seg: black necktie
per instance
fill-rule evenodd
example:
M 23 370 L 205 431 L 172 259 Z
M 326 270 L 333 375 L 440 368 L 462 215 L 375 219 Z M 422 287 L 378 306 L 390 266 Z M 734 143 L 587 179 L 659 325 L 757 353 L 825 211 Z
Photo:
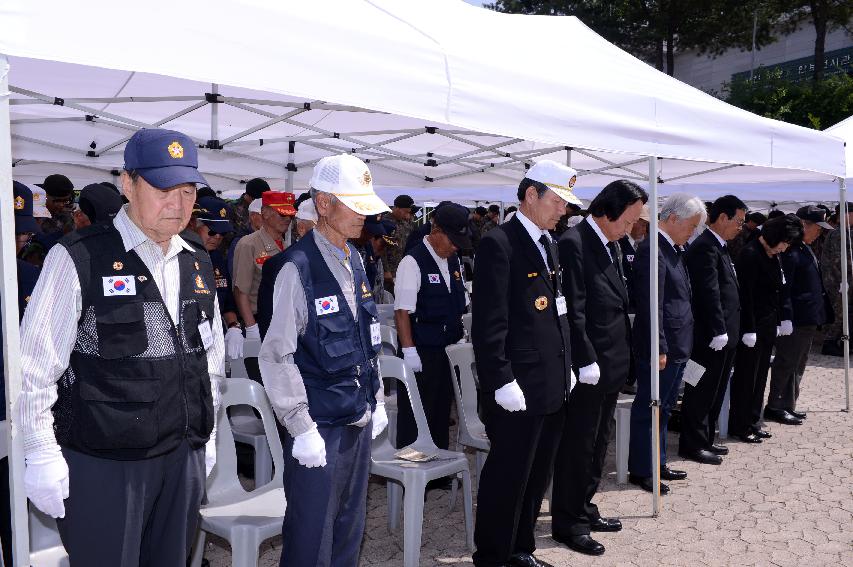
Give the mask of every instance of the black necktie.
M 611 241 L 606 244 L 610 252 L 611 260 L 616 266 L 617 271 L 621 277 L 623 277 L 621 261 L 621 254 L 618 246 L 616 242 Z
M 554 258 L 550 240 L 545 234 L 542 234 L 539 240 L 539 242 L 543 247 L 545 251 L 546 261 L 548 270 L 549 270 L 552 282 L 556 282 L 557 272 L 556 266 L 557 264 L 556 259 Z

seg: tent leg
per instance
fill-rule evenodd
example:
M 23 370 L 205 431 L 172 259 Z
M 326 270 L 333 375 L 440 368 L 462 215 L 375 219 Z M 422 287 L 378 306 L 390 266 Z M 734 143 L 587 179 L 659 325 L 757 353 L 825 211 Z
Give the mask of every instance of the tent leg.
M 848 264 L 850 251 L 848 247 L 849 241 L 849 230 L 846 205 L 846 180 L 842 178 L 839 182 L 839 210 L 844 212 L 840 214 L 841 246 L 841 258 L 842 292 L 841 296 L 842 302 L 842 335 L 844 370 L 845 397 L 844 412 L 850 412 L 849 374 L 850 356 L 848 301 Z
M 15 246 L 13 208 L 4 204 L 12 203 L 12 164 L 9 103 L 10 96 L 8 78 L 10 66 L 7 58 L 0 53 L 0 195 L 9 195 L 0 200 L 4 205 L 0 209 L 0 259 L 2 266 L 0 277 L 0 304 L 2 308 L 2 331 L 4 355 L 4 371 L 7 405 L 5 409 L 9 427 L 8 445 L 9 450 L 10 492 L 13 533 L 12 547 L 16 566 L 30 565 L 27 503 L 23 483 L 24 470 L 23 445 L 15 423 L 15 415 L 12 410 L 15 406 L 21 387 L 20 340 L 18 317 L 17 264 Z
M 293 193 L 294 191 L 293 184 L 293 180 L 295 168 L 294 162 L 295 146 L 295 142 L 291 140 L 288 144 L 288 159 L 286 176 L 285 181 L 285 191 Z
M 211 119 L 210 140 L 215 141 L 219 141 L 218 130 L 218 109 L 219 107 L 217 103 L 210 103 L 211 113 Z M 218 85 L 212 82 L 211 87 L 211 93 L 215 95 L 218 94 Z
M 661 506 L 660 481 L 660 443 L 667 441 L 660 439 L 659 427 L 660 411 L 659 376 L 660 366 L 658 338 L 659 334 L 658 305 L 660 299 L 657 294 L 659 277 L 658 268 L 658 234 L 657 163 L 657 157 L 648 157 L 649 175 L 649 197 L 648 201 L 649 211 L 650 277 L 650 338 L 651 396 L 652 428 L 651 433 L 653 491 L 652 496 L 652 508 L 654 518 L 659 515 Z

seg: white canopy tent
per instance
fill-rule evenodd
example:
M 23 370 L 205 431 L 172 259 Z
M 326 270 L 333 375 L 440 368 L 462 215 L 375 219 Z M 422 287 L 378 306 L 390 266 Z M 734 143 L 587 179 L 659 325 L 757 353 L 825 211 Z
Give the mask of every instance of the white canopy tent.
M 660 179 L 667 191 L 689 177 L 710 184 L 734 182 L 714 176 L 738 171 L 743 182 L 829 183 L 844 172 L 843 143 L 826 134 L 762 118 L 728 105 L 655 70 L 604 41 L 575 18 L 496 14 L 455 1 L 345 0 L 305 3 L 265 3 L 255 0 L 176 3 L 152 0 L 141 10 L 105 0 L 90 1 L 86 7 L 53 0 L 36 3 L 11 0 L 0 6 L 0 52 L 11 59 L 0 58 L 0 187 L 10 187 L 12 174 L 26 182 L 39 181 L 62 165 L 79 185 L 100 180 L 121 166 L 122 143 L 139 127 L 162 125 L 184 131 L 200 143 L 202 168 L 216 188 L 237 189 L 240 181 L 260 175 L 283 183 L 286 188 L 305 188 L 312 164 L 323 155 L 349 150 L 370 161 L 377 183 L 390 192 L 398 189 L 447 190 L 458 199 L 480 187 L 501 188 L 513 195 L 527 163 L 544 156 L 567 160 L 584 173 L 578 184 L 581 197 L 619 176 L 648 184 L 655 203 Z M 21 388 L 11 207 L 0 207 L 4 344 L 8 399 L 13 405 Z M 16 557 L 27 557 L 20 438 L 11 427 Z M 113 39 L 102 31 L 120 28 L 127 35 Z

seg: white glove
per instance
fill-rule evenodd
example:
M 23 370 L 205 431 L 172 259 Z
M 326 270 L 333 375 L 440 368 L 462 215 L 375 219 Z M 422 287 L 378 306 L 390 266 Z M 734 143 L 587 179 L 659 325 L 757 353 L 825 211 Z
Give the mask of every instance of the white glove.
M 570 382 L 570 386 L 569 393 L 573 390 L 576 385 L 578 381 L 578 379 L 575 373 L 572 369 L 570 369 L 571 377 Z
M 783 336 L 791 335 L 793 332 L 793 328 L 792 321 L 788 320 L 782 320 L 780 327 L 780 335 Z
M 241 330 L 238 326 L 227 329 L 224 339 L 226 351 L 228 358 L 232 360 L 243 358 L 243 348 L 244 338 Z
M 384 402 L 377 402 L 375 411 L 373 412 L 372 425 L 372 440 L 379 436 L 388 424 L 388 420 Z
M 524 395 L 516 380 L 512 381 L 495 391 L 495 400 L 501 407 L 510 412 L 526 410 L 526 403 Z
M 593 363 L 579 369 L 579 382 L 584 384 L 595 385 L 598 383 L 600 376 L 600 369 L 596 361 Z
M 257 326 L 257 322 L 255 325 L 249 326 L 245 328 L 245 339 L 256 339 L 260 340 L 260 334 L 258 324 Z
M 747 333 L 742 336 L 742 341 L 744 345 L 751 348 L 755 346 L 757 339 L 756 333 Z
M 727 345 L 728 341 L 728 334 L 723 334 L 713 337 L 709 345 L 712 350 L 719 351 Z
M 209 478 L 212 471 L 216 463 L 216 436 L 212 434 L 205 446 L 205 478 Z
M 402 349 L 403 353 L 403 359 L 408 365 L 413 372 L 422 372 L 422 363 L 418 353 L 416 347 L 405 347 Z
M 320 436 L 315 423 L 309 430 L 295 437 L 292 452 L 293 457 L 302 465 L 309 468 L 318 467 L 324 467 L 326 464 L 326 451 L 324 439 Z
M 58 445 L 52 445 L 36 452 L 25 459 L 26 464 L 24 480 L 25 491 L 27 496 L 39 510 L 54 518 L 64 518 L 65 514 L 64 499 L 69 496 L 69 469 Z

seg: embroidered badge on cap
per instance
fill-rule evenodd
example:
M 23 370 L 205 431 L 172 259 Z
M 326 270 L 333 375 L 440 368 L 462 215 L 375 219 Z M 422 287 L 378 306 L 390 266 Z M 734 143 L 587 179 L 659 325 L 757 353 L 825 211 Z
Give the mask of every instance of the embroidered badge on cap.
M 118 271 L 123 269 L 123 263 L 119 261 L 115 261 L 112 266 L 114 270 Z
M 534 304 L 536 309 L 540 311 L 546 309 L 548 305 L 548 301 L 547 297 L 543 296 L 539 296 L 535 301 Z
M 104 295 L 105 297 L 114 296 L 127 296 L 136 295 L 134 275 L 126 275 L 124 276 L 102 277 Z
M 220 209 L 219 214 L 221 218 L 225 218 L 227 215 L 226 209 L 225 208 L 221 208 L 223 209 Z
M 575 175 L 573 175 L 569 181 L 568 183 L 568 187 L 571 188 L 573 187 L 576 182 L 577 176 Z
M 370 184 L 372 180 L 371 175 L 369 171 L 365 171 L 363 175 L 362 181 L 362 185 L 366 186 Z
M 25 203 L 24 199 L 20 196 L 19 196 L 14 199 L 14 206 L 15 210 L 22 210 L 24 209 Z
M 170 155 L 173 159 L 180 159 L 184 157 L 184 150 L 181 144 L 177 141 L 173 141 L 167 148 Z
M 338 296 L 328 296 L 321 298 L 315 299 L 316 314 L 319 316 L 339 312 Z
M 433 284 L 437 284 L 441 283 L 440 276 L 439 274 L 428 274 L 428 279 L 429 283 Z

